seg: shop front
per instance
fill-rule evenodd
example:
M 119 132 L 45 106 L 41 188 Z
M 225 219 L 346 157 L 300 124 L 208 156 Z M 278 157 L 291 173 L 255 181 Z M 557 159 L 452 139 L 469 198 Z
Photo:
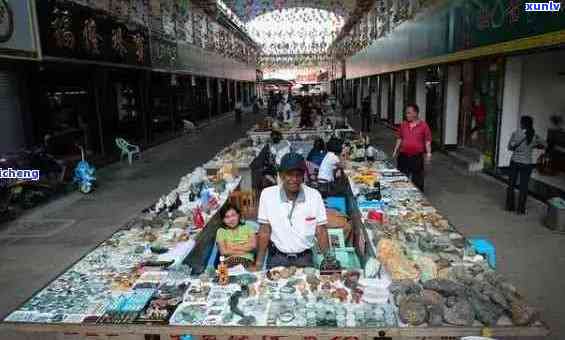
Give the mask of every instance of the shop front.
M 462 74 L 461 78 L 460 111 L 458 129 L 458 142 L 459 146 L 472 149 L 482 155 L 485 169 L 493 170 L 497 163 L 496 156 L 497 152 L 497 138 L 503 103 L 504 77 L 504 57 L 492 57 L 468 61 L 461 63 Z
M 31 72 L 27 71 L 32 66 L 39 56 L 38 49 L 38 43 L 37 28 L 33 19 L 33 0 L 21 0 L 19 1 L 0 1 L 0 111 L 2 115 L 2 123 L 0 127 L 0 153 L 11 152 L 33 143 L 33 133 L 29 115 L 29 108 L 27 94 L 27 83 Z
M 380 91 L 380 105 L 381 103 L 380 117 L 381 121 L 388 121 L 389 113 L 390 91 L 390 76 L 387 74 L 379 75 Z
M 34 131 L 36 142 L 42 141 L 48 134 L 59 152 L 71 153 L 77 149 L 76 144 L 86 145 L 88 152 L 95 155 L 106 156 L 116 153 L 115 138 L 121 137 L 136 145 L 149 143 L 148 94 L 148 71 L 151 64 L 148 29 L 137 21 L 125 22 L 114 17 L 104 9 L 85 6 L 69 1 L 36 1 L 35 3 L 44 62 L 35 76 L 40 81 L 40 85 L 35 86 L 32 95 L 40 98 L 45 105 L 33 105 Z M 46 118 L 45 107 L 50 118 Z
M 68 65 L 64 67 L 56 62 L 42 65 L 41 70 L 32 74 L 30 81 L 32 85 L 30 89 L 33 98 L 30 102 L 30 108 L 32 115 L 33 145 L 45 145 L 49 154 L 61 159 L 71 160 L 80 158 L 80 150 L 78 146 L 84 146 L 89 155 L 101 153 L 101 147 L 99 133 L 99 118 L 93 104 L 95 99 L 93 88 L 92 68 L 85 65 Z M 76 77 L 80 72 L 84 77 Z
M 180 126 L 178 122 L 177 102 L 179 101 L 179 90 L 182 91 L 182 87 L 178 82 L 175 75 L 169 73 L 153 72 L 151 76 L 150 103 L 149 109 L 150 115 L 150 137 L 151 143 L 158 143 L 174 137 Z
M 518 129 L 521 115 L 530 115 L 533 119 L 535 132 L 548 143 L 548 150 L 536 150 L 532 160 L 539 163 L 532 176 L 530 190 L 541 199 L 548 199 L 552 197 L 562 197 L 565 193 L 565 135 L 563 127 L 565 103 L 565 99 L 563 95 L 565 88 L 565 51 L 562 47 L 550 50 L 534 51 L 528 54 L 511 56 L 507 56 L 504 71 L 504 79 L 503 103 L 498 140 L 497 174 L 505 175 L 512 153 L 507 148 L 512 133 Z
M 102 114 L 108 117 L 106 123 L 103 127 L 105 136 L 110 139 L 107 144 L 112 145 L 115 138 L 120 137 L 125 139 L 132 144 L 141 145 L 147 145 L 153 141 L 155 130 L 155 126 L 153 113 L 150 109 L 153 102 L 146 103 L 146 87 L 147 83 L 144 77 L 144 72 L 133 72 L 129 70 L 115 69 L 109 72 L 108 77 L 109 90 L 107 94 L 108 98 L 107 109 Z
M 444 99 L 446 70 L 444 65 L 438 65 L 434 66 L 426 67 L 425 84 L 425 104 L 426 120 L 431 130 L 433 143 L 437 146 L 443 145 L 444 117 Z

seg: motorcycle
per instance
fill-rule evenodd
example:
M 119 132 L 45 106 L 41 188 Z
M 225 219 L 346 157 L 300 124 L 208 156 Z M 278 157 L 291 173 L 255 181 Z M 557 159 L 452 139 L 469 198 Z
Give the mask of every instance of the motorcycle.
M 94 184 L 96 180 L 95 173 L 95 168 L 87 162 L 85 155 L 84 148 L 81 146 L 79 146 L 81 153 L 81 159 L 74 170 L 74 176 L 73 180 L 78 186 L 79 191 L 84 194 L 88 194 L 92 191 Z
M 64 173 L 64 168 L 57 159 L 47 153 L 39 146 L 38 148 L 26 149 L 15 152 L 6 153 L 0 156 L 0 168 L 3 169 L 40 170 L 41 176 L 38 180 L 10 178 L 0 178 L 0 222 L 13 219 L 18 216 L 18 211 L 22 209 L 28 209 L 38 205 L 55 195 L 60 187 Z

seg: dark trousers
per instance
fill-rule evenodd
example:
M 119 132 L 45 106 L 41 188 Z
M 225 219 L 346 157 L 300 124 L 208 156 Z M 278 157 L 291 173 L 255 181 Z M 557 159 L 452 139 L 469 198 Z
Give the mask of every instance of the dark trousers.
M 403 154 L 399 154 L 397 161 L 398 170 L 404 174 L 411 179 L 415 186 L 422 191 L 424 190 L 424 158 L 423 154 L 416 155 L 412 156 L 405 155 Z
M 235 120 L 236 124 L 240 124 L 242 121 L 242 113 L 241 109 L 235 109 Z
M 535 165 L 531 164 L 526 164 L 514 162 L 510 162 L 510 167 L 509 186 L 507 190 L 506 207 L 507 210 L 511 211 L 515 210 L 515 201 L 514 190 L 517 186 L 519 190 L 518 207 L 518 213 L 525 213 L 525 209 L 528 195 L 529 181 Z M 519 178 L 519 184 L 517 183 Z
M 371 128 L 371 115 L 369 114 L 361 114 L 362 126 L 362 131 L 365 132 L 370 132 Z
M 271 246 L 269 249 L 269 255 L 267 261 L 267 269 L 269 269 L 281 266 L 286 267 L 294 266 L 295 267 L 313 267 L 313 256 L 312 251 L 309 250 L 295 257 L 293 256 L 289 256 L 273 249 Z

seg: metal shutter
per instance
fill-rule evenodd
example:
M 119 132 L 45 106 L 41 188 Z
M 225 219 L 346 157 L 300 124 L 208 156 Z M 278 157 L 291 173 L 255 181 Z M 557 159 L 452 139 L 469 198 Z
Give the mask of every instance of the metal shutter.
M 18 81 L 16 73 L 4 70 L 0 70 L 0 153 L 17 150 L 24 145 L 24 138 L 23 123 L 20 111 L 18 97 Z

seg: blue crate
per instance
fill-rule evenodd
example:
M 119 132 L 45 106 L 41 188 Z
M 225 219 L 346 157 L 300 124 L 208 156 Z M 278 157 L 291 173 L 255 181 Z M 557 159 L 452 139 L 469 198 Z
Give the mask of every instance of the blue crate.
M 489 240 L 485 238 L 472 237 L 468 239 L 469 243 L 471 244 L 476 253 L 480 254 L 486 257 L 488 263 L 491 268 L 496 269 L 496 250 L 494 244 Z

